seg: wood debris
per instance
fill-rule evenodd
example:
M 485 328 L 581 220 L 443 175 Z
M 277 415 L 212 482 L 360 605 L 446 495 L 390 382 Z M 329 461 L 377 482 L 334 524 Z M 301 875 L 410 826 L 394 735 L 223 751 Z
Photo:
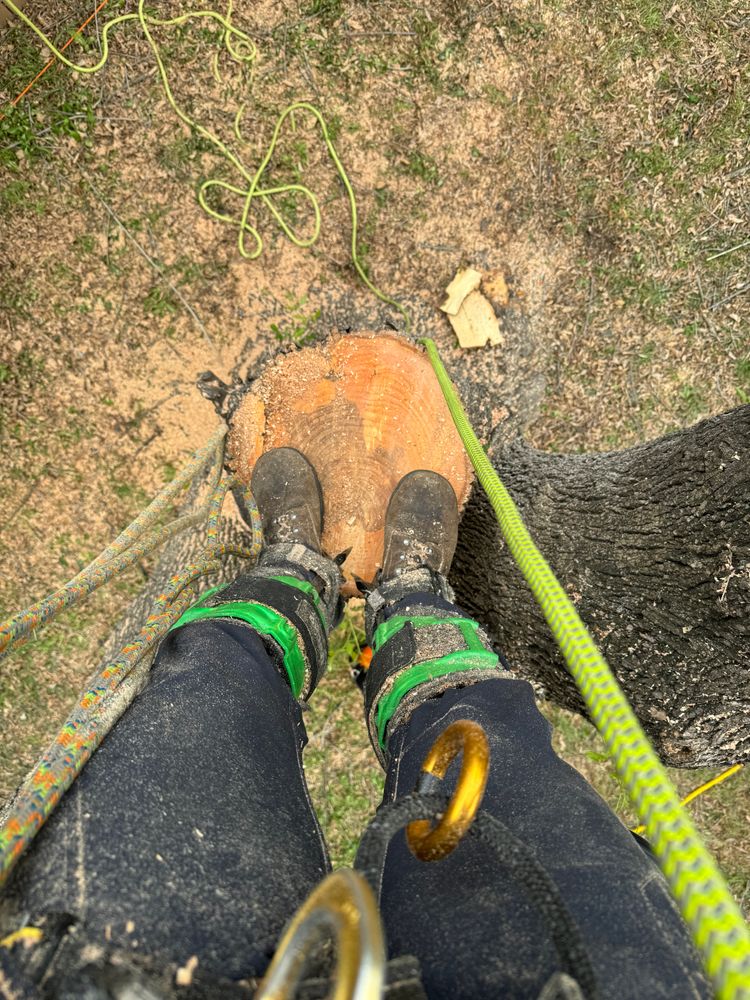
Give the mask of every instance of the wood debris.
M 446 289 L 446 299 L 439 308 L 450 316 L 455 316 L 459 311 L 462 304 L 468 295 L 479 288 L 482 277 L 481 273 L 471 268 L 467 268 L 459 270 Z
M 193 974 L 199 963 L 198 957 L 193 954 L 187 961 L 184 966 L 177 968 L 175 975 L 175 985 L 180 986 L 189 986 L 192 984 Z
M 504 343 L 495 310 L 506 306 L 509 301 L 509 290 L 502 271 L 492 271 L 485 275 L 473 268 L 461 268 L 446 289 L 446 299 L 439 308 L 447 314 L 462 348 L 484 347 L 489 342 L 492 346 Z
M 488 342 L 492 345 L 497 345 L 503 342 L 499 327 L 499 323 L 491 304 L 480 291 L 476 290 L 469 293 L 463 301 L 456 315 L 449 315 L 449 319 L 457 336 L 461 348 L 472 348 L 485 346 Z

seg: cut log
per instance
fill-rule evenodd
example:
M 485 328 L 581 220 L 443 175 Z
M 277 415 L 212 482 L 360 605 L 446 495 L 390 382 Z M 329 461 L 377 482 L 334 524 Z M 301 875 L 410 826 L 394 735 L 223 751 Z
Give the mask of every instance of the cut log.
M 323 488 L 325 507 L 323 548 L 331 557 L 352 549 L 342 567 L 347 578 L 346 595 L 356 593 L 353 577 L 372 582 L 382 559 L 384 518 L 389 496 L 402 476 L 416 469 L 432 469 L 450 480 L 461 507 L 470 495 L 472 471 L 425 353 L 412 343 L 392 334 L 347 334 L 317 346 L 278 356 L 251 385 L 233 416 L 228 445 L 231 466 L 242 483 L 249 483 L 255 462 L 264 451 L 287 445 L 301 450 L 316 468 Z

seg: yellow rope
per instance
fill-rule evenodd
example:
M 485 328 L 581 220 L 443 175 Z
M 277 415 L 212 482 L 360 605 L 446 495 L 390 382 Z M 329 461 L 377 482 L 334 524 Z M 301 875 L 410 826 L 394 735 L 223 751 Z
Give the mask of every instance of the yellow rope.
M 43 938 L 43 932 L 38 928 L 30 927 L 23 927 L 9 934 L 0 941 L 0 948 L 12 948 L 16 943 L 32 944 L 36 943 Z
M 230 56 L 251 74 L 257 55 L 257 48 L 248 34 L 232 24 L 233 0 L 228 0 L 226 15 L 213 10 L 199 10 L 164 19 L 145 11 L 145 0 L 139 0 L 137 12 L 114 17 L 103 26 L 101 37 L 102 52 L 99 60 L 91 65 L 81 65 L 70 60 L 12 0 L 7 0 L 6 6 L 41 39 L 53 55 L 71 70 L 84 74 L 97 73 L 109 59 L 109 34 L 115 27 L 133 21 L 138 23 L 153 53 L 168 104 L 180 120 L 212 145 L 217 152 L 232 165 L 242 179 L 241 187 L 216 178 L 204 181 L 198 191 L 198 200 L 204 211 L 215 220 L 238 228 L 238 251 L 244 259 L 255 260 L 262 254 L 264 244 L 258 229 L 248 221 L 254 202 L 258 198 L 270 213 L 285 236 L 298 248 L 311 247 L 319 239 L 321 223 L 320 203 L 314 192 L 300 182 L 261 187 L 261 179 L 269 165 L 285 121 L 290 117 L 294 126 L 294 112 L 301 111 L 311 114 L 320 126 L 328 154 L 344 187 L 348 200 L 351 219 L 350 253 L 354 269 L 367 288 L 380 300 L 396 309 L 403 318 L 406 330 L 410 330 L 410 316 L 403 306 L 376 286 L 367 275 L 358 250 L 358 212 L 354 191 L 336 150 L 324 117 L 315 106 L 307 102 L 296 102 L 286 107 L 277 120 L 269 147 L 258 168 L 253 172 L 244 165 L 240 156 L 212 132 L 194 119 L 179 106 L 173 92 L 161 53 L 150 29 L 156 27 L 179 26 L 195 18 L 210 18 L 224 29 L 223 43 Z M 274 197 L 290 193 L 302 195 L 310 206 L 314 216 L 311 234 L 303 238 L 293 231 L 274 203 Z M 245 200 L 239 217 L 222 213 L 209 205 L 205 197 L 211 188 L 220 188 Z M 244 109 L 242 104 L 234 117 L 234 136 L 238 143 L 243 142 L 240 127 Z M 217 53 L 212 62 L 213 77 L 220 81 Z M 246 244 L 248 236 L 253 242 L 251 249 Z
M 744 765 L 740 763 L 731 766 L 716 776 L 708 780 L 691 791 L 680 801 L 683 806 L 688 804 L 708 790 L 720 784 L 742 769 Z M 633 828 L 632 832 L 636 834 L 641 835 L 645 833 L 646 829 L 645 825 L 641 825 Z

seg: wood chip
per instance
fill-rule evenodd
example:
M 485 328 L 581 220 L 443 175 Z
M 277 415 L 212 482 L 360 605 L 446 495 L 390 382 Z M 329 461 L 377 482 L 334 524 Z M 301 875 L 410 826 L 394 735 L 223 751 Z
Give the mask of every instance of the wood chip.
M 474 291 L 478 289 L 481 281 L 481 273 L 471 268 L 467 268 L 459 270 L 446 289 L 446 299 L 439 309 L 451 316 L 456 315 L 467 296 Z
M 498 270 L 489 272 L 482 281 L 481 290 L 491 303 L 495 310 L 507 307 L 510 298 L 508 286 L 504 275 L 502 271 Z
M 464 300 L 456 315 L 449 315 L 449 319 L 458 338 L 459 343 L 462 348 L 473 348 L 485 346 L 488 342 L 493 345 L 497 345 L 503 342 L 499 327 L 498 320 L 490 303 L 479 291 L 472 291 Z
M 193 955 L 187 961 L 184 966 L 178 968 L 175 974 L 175 984 L 178 986 L 189 986 L 192 984 L 193 974 L 199 963 L 197 956 Z

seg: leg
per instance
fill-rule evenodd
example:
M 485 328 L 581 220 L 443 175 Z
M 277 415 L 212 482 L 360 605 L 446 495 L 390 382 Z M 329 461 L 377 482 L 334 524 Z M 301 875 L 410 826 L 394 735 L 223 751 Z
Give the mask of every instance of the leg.
M 452 593 L 443 574 L 450 562 L 457 515 L 454 500 L 423 472 L 404 479 L 393 495 L 386 520 L 386 542 L 382 585 L 368 597 L 367 632 L 375 653 L 364 683 L 366 716 L 373 746 L 387 770 L 385 802 L 413 791 L 425 756 L 439 734 L 452 722 L 465 717 L 482 725 L 491 747 L 490 774 L 482 805 L 532 851 L 556 885 L 587 946 L 602 997 L 703 998 L 711 995 L 685 926 L 653 860 L 580 775 L 553 754 L 549 726 L 535 706 L 531 685 L 513 678 L 493 654 L 487 636 L 452 603 Z M 442 862 L 422 863 L 409 852 L 403 830 L 391 840 L 381 876 L 381 906 L 391 955 L 409 953 L 419 958 L 430 998 L 489 997 L 536 998 L 559 966 L 550 935 L 539 912 L 490 847 L 469 836 Z
M 149 684 L 90 761 L 19 868 L 11 890 L 19 910 L 35 915 L 59 909 L 84 922 L 89 941 L 181 964 L 197 954 L 201 969 L 233 979 L 262 972 L 285 922 L 328 868 L 325 846 L 307 795 L 300 755 L 306 739 L 299 705 L 255 632 L 243 623 L 221 621 L 197 621 L 171 634 L 162 645 Z
M 266 546 L 254 571 L 208 596 L 186 612 L 162 644 L 147 687 L 93 757 L 17 871 L 9 891 L 17 913 L 27 920 L 55 910 L 69 913 L 79 925 L 82 941 L 97 948 L 120 950 L 163 967 L 196 957 L 202 974 L 233 979 L 263 974 L 284 924 L 329 866 L 325 845 L 307 794 L 301 763 L 305 734 L 298 698 L 308 699 L 327 664 L 327 634 L 340 609 L 338 566 L 319 552 L 323 504 L 315 473 L 301 454 L 284 449 L 266 454 L 256 465 L 252 485 L 262 513 Z
M 483 806 L 528 845 L 555 882 L 586 942 L 603 998 L 669 997 L 675 1000 L 711 996 L 686 928 L 655 863 L 585 780 L 552 752 L 549 725 L 536 708 L 531 685 L 521 680 L 498 679 L 451 691 L 425 702 L 391 735 L 385 802 L 413 791 L 423 758 L 438 735 L 455 719 L 472 719 L 483 726 L 491 745 L 491 767 Z M 420 959 L 429 997 L 536 997 L 557 966 L 548 931 L 521 888 L 511 880 L 487 846 L 468 838 L 443 862 L 421 863 L 410 854 L 403 832 L 392 840 L 384 868 L 381 904 L 391 954 L 412 953 Z

